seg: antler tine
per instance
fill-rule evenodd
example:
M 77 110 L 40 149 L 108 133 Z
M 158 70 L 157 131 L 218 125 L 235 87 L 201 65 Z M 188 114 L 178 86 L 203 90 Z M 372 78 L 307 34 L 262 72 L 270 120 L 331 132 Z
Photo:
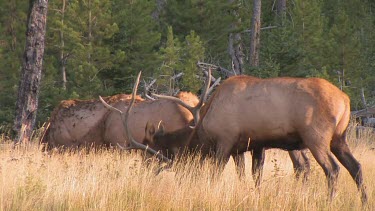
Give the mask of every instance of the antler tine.
M 210 87 L 211 77 L 211 67 L 209 67 L 208 72 L 208 76 L 206 78 L 205 85 L 204 83 L 204 88 L 201 95 L 200 100 L 197 106 L 195 106 L 200 108 L 206 100 L 207 99 L 208 91 Z
M 152 96 L 162 99 L 170 100 L 175 102 L 188 109 L 188 110 L 192 112 L 194 108 L 195 107 L 192 107 L 181 100 L 181 99 L 171 96 L 160 95 L 152 93 Z
M 192 113 L 194 117 L 195 126 L 191 126 L 191 128 L 194 128 L 198 123 L 200 119 L 200 110 L 203 105 L 206 101 L 208 95 L 211 79 L 211 66 L 208 71 L 208 76 L 207 74 L 206 80 L 204 86 L 204 88 L 201 94 L 199 102 L 193 109 Z
M 208 95 L 212 92 L 215 87 L 215 86 L 219 85 L 220 81 L 221 81 L 221 77 L 220 77 L 216 79 L 213 85 L 209 88 L 207 92 L 208 94 Z
M 108 109 L 113 111 L 118 112 L 121 114 L 122 114 L 124 113 L 120 110 L 106 103 L 102 97 L 100 95 L 99 98 L 103 105 Z

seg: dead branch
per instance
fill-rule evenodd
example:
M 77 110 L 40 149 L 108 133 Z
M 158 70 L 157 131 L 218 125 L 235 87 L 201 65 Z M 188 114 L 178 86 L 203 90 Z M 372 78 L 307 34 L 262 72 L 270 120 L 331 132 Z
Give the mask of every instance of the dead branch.
M 206 70 L 210 68 L 213 70 L 223 73 L 224 76 L 229 77 L 235 75 L 236 75 L 235 72 L 229 70 L 220 66 L 215 65 L 207 63 L 202 62 L 198 62 L 197 65 L 197 66 L 203 70 Z

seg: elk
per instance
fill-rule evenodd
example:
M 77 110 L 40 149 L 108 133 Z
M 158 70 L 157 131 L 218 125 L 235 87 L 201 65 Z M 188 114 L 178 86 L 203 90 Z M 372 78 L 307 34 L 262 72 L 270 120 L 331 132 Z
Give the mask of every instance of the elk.
M 71 148 L 76 148 L 82 146 L 99 146 L 106 143 L 103 138 L 105 125 L 103 120 L 108 116 L 108 111 L 99 100 L 76 100 L 62 100 L 59 104 L 53 111 L 49 121 L 40 142 L 44 144 L 48 144 L 48 148 L 58 147 Z M 119 94 L 109 97 L 105 97 L 105 100 L 112 105 L 119 103 L 124 104 L 122 103 L 128 104 L 131 97 L 130 95 L 123 94 Z M 143 101 L 142 97 L 137 96 L 135 101 Z
M 51 115 L 49 123 L 40 142 L 47 144 L 49 149 L 54 147 L 71 148 L 75 148 L 83 146 L 93 147 L 106 146 L 117 146 L 117 144 L 128 145 L 122 124 L 117 112 L 108 111 L 99 100 L 64 100 L 55 108 Z M 172 130 L 176 130 L 189 124 L 194 119 L 189 111 L 173 102 L 166 100 L 146 101 L 139 96 L 135 96 L 136 109 L 130 115 L 130 120 L 134 123 L 129 127 L 136 139 L 141 141 L 145 135 L 144 126 L 150 119 L 155 124 L 161 120 Z M 131 95 L 121 94 L 103 98 L 106 102 L 115 107 L 123 110 L 127 108 L 131 100 Z M 181 92 L 176 96 L 187 104 L 193 106 L 198 103 L 198 98 L 194 94 L 187 92 Z
M 363 180 L 361 164 L 353 157 L 346 141 L 346 134 L 350 116 L 350 98 L 335 86 L 323 79 L 315 78 L 276 78 L 264 79 L 248 76 L 234 76 L 224 81 L 202 109 L 199 119 L 194 119 L 197 123 L 190 136 L 183 144 L 186 148 L 198 148 L 204 155 L 213 154 L 220 170 L 228 160 L 231 154 L 236 153 L 240 154 L 248 151 L 252 151 L 253 166 L 252 171 L 255 176 L 256 180 L 260 180 L 262 167 L 264 163 L 266 149 L 277 148 L 288 150 L 303 150 L 308 149 L 322 168 L 327 178 L 330 200 L 335 195 L 339 166 L 332 155 L 347 169 L 354 180 L 361 195 L 362 202 L 366 204 L 367 196 Z M 151 140 L 155 145 L 161 145 L 169 150 L 174 151 L 170 146 L 173 136 L 182 132 L 181 130 L 172 132 L 163 132 L 163 127 L 155 132 Z

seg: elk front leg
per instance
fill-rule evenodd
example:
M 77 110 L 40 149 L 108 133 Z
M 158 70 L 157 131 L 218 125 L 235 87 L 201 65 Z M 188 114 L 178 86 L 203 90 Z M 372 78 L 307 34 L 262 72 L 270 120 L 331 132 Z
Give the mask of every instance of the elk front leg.
M 260 181 L 261 183 L 263 169 L 265 158 L 265 149 L 263 148 L 256 148 L 251 151 L 252 155 L 252 173 L 256 188 L 258 188 L 260 185 Z
M 245 160 L 244 153 L 239 154 L 235 153 L 236 154 L 232 154 L 233 159 L 235 164 L 237 174 L 241 181 L 242 180 L 245 178 Z
M 219 143 L 224 143 L 226 142 L 221 142 L 219 141 L 216 148 L 214 160 L 216 168 L 216 172 L 213 173 L 216 175 L 221 175 L 230 157 L 231 153 L 230 154 L 231 148 L 229 147 L 225 144 L 221 144 Z

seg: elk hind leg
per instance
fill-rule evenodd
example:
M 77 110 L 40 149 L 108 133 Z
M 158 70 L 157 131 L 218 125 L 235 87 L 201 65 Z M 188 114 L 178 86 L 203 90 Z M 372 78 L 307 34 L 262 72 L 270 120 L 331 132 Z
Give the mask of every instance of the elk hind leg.
M 345 141 L 345 136 L 342 136 L 344 137 L 334 139 L 331 143 L 331 150 L 332 152 L 337 158 L 343 166 L 347 169 L 354 180 L 356 182 L 358 190 L 361 192 L 361 199 L 364 204 L 367 202 L 367 195 L 365 186 L 363 182 L 363 178 L 361 165 L 354 157 L 350 151 L 349 147 Z
M 327 146 L 323 144 L 315 144 L 309 147 L 309 148 L 312 154 L 321 167 L 322 167 L 327 178 L 328 183 L 329 195 L 331 201 L 334 197 L 336 193 L 337 184 L 337 180 L 340 168 L 333 156 L 329 150 L 329 146 Z M 321 142 L 319 143 L 323 143 L 325 142 Z
M 296 150 L 288 151 L 290 157 L 292 161 L 295 174 L 297 180 L 299 180 L 300 177 L 302 173 L 304 174 L 303 179 L 303 183 L 305 183 L 307 181 L 310 174 L 310 162 L 308 157 L 306 153 L 307 151 L 307 149 L 303 149 L 305 150 Z

